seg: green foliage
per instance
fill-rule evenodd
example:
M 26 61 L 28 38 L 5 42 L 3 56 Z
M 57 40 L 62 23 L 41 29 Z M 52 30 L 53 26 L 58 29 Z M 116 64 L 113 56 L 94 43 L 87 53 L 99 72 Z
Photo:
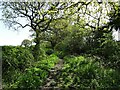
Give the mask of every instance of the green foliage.
M 2 48 L 2 61 L 3 59 L 2 63 L 3 67 L 2 66 L 3 76 L 3 82 L 5 82 L 9 84 L 9 85 L 15 82 L 16 78 L 17 79 L 21 72 L 24 72 L 26 68 L 31 67 L 32 63 L 33 63 L 34 59 L 32 55 L 29 50 L 18 46 L 17 47 L 11 46 L 5 46 L 3 47 Z
M 20 75 L 15 83 L 17 87 L 18 88 L 22 88 L 20 89 L 24 88 L 22 89 L 26 88 L 35 89 L 42 85 L 44 81 L 47 77 L 48 76 L 48 72 L 39 68 L 33 67 L 26 69 L 26 71 L 23 75 L 22 73 L 21 76 Z
M 47 41 L 43 41 L 45 40 L 41 41 L 41 45 L 40 45 L 42 49 L 43 47 L 44 51 L 46 48 L 52 48 L 51 45 L 51 43 Z
M 45 50 L 42 48 L 40 48 L 39 51 L 40 55 L 39 56 L 39 60 L 37 61 L 44 59 L 46 57 Z
M 50 55 L 54 53 L 54 50 L 52 48 L 51 43 L 47 41 L 45 41 L 41 42 L 41 45 L 40 45 L 43 50 L 44 50 L 44 54 Z
M 119 71 L 120 66 L 119 68 L 120 64 L 120 43 L 113 40 L 112 35 L 111 33 L 105 33 L 104 36 L 103 34 L 104 38 L 100 38 L 99 41 L 100 42 L 102 42 L 98 44 L 98 47 L 93 47 L 93 48 L 90 53 L 92 55 L 99 56 L 97 57 L 101 58 L 100 62 L 101 60 L 105 66 L 118 69 Z
M 37 49 L 36 46 L 32 46 L 28 48 L 30 49 L 32 54 L 33 54 L 35 62 L 36 61 L 38 61 L 44 59 L 46 56 L 45 47 L 40 45 L 38 45 Z M 36 48 L 36 49 L 35 50 L 35 48 Z M 36 50 L 37 50 L 37 51 L 36 52 Z M 38 53 L 39 53 L 39 54 L 38 55 Z
M 55 54 L 61 59 L 62 59 L 67 55 L 69 54 L 64 51 L 56 51 Z
M 46 52 L 47 55 L 50 55 L 54 53 L 54 50 L 52 49 L 48 49 Z
M 110 18 L 110 22 L 108 22 L 108 24 L 111 28 L 111 31 L 114 27 L 116 31 L 117 30 L 118 30 L 119 27 L 120 29 L 120 22 L 119 24 L 120 20 L 120 12 L 119 3 L 117 6 L 117 3 L 110 3 L 114 5 L 111 7 L 113 7 L 111 11 L 110 11 L 108 15 Z
M 79 25 L 75 24 L 77 25 L 73 25 L 71 29 L 70 33 L 67 37 L 66 36 L 64 40 L 56 45 L 55 49 L 59 51 L 63 51 L 71 54 L 76 54 L 74 53 L 79 54 L 83 53 L 87 52 L 87 51 L 89 48 L 88 40 L 86 40 L 90 37 L 89 33 L 90 35 L 90 29 L 89 31 L 84 28 L 79 28 Z
M 55 48 L 53 47 L 57 45 L 55 44 L 57 44 L 63 40 L 65 36 L 69 34 L 68 30 L 70 30 L 66 28 L 68 28 L 68 23 L 69 25 L 68 20 L 64 19 L 59 19 L 61 18 L 53 20 L 50 24 L 50 28 L 51 30 L 47 32 L 43 32 L 40 34 L 40 38 L 41 40 L 49 42 L 51 46 L 51 48 Z
M 18 47 L 9 46 L 6 46 L 2 47 L 2 52 L 3 50 L 2 54 L 3 53 L 2 59 L 3 57 L 3 64 L 4 68 L 3 66 L 3 71 L 5 71 L 9 70 L 9 68 L 17 69 L 18 68 L 21 70 L 23 70 L 28 67 L 30 67 L 32 62 L 34 59 L 30 51 L 29 50 L 18 46 Z
M 48 70 L 53 67 L 54 67 L 54 66 L 58 61 L 58 57 L 56 55 L 52 54 L 51 55 L 42 60 L 37 62 L 33 65 L 35 65 L 35 67 L 42 69 Z
M 73 88 L 77 89 L 82 88 L 90 88 L 94 89 L 101 88 L 109 88 L 113 87 L 120 88 L 120 75 L 119 77 L 120 71 L 120 42 L 113 41 L 112 34 L 107 32 L 111 31 L 113 27 L 117 30 L 120 26 L 120 22 L 119 24 L 120 18 L 119 7 L 114 3 L 112 3 L 115 10 L 109 14 L 110 22 L 105 25 L 107 19 L 103 20 L 103 14 L 107 18 L 106 14 L 110 11 L 104 8 L 107 12 L 102 13 L 102 6 L 95 3 L 90 2 L 68 3 L 70 4 L 57 2 L 55 3 L 43 3 L 37 2 L 33 3 L 25 2 L 27 3 L 12 2 L 4 3 L 4 2 L 0 4 L 3 5 L 3 16 L 5 20 L 3 20 L 10 28 L 15 25 L 15 28 L 19 27 L 19 25 L 23 27 L 29 26 L 34 32 L 34 42 L 37 44 L 32 46 L 30 40 L 24 40 L 21 45 L 26 47 L 14 46 L 4 46 L 3 49 L 3 57 L 2 55 L 3 61 L 3 88 L 23 88 L 21 89 L 27 88 L 35 90 L 40 86 L 44 85 L 47 80 L 46 80 L 49 76 L 51 68 L 52 70 L 57 63 L 58 65 L 59 58 L 63 59 L 64 63 L 62 70 L 57 70 L 55 73 L 57 78 L 56 81 L 57 86 L 65 88 Z M 21 22 L 18 22 L 20 17 L 26 17 L 29 22 L 28 22 L 23 26 Z M 104 2 L 103 7 L 107 8 L 106 6 Z M 96 15 L 98 11 L 100 15 Z M 110 30 L 108 29 L 110 26 Z
M 4 88 L 19 88 L 23 89 L 27 88 L 32 89 L 36 89 L 44 84 L 45 81 L 49 74 L 49 70 L 55 66 L 55 65 L 58 61 L 58 57 L 55 55 L 53 54 L 40 61 L 34 62 L 32 66 L 33 67 L 30 67 L 26 68 L 24 73 L 20 73 L 19 71 L 19 73 L 15 73 L 14 70 L 12 74 L 9 75 L 11 75 L 15 74 L 16 78 L 10 78 L 16 80 L 12 83 L 8 82 L 11 84 L 9 85 L 8 85 Z M 20 75 L 17 75 L 18 74 Z M 8 77 L 7 78 L 8 80 Z
M 87 58 L 82 56 L 76 57 L 72 56 L 70 57 L 66 57 L 64 58 L 65 62 L 63 69 L 61 70 L 62 74 L 61 72 L 57 77 L 59 82 L 58 85 L 58 86 L 68 88 L 73 87 L 77 89 L 80 88 L 94 88 L 92 89 L 99 88 L 107 88 L 116 87 L 120 87 L 119 82 L 120 78 L 119 73 L 114 70 L 115 69 L 104 68 L 101 63 L 94 60 L 94 58 L 88 57 Z

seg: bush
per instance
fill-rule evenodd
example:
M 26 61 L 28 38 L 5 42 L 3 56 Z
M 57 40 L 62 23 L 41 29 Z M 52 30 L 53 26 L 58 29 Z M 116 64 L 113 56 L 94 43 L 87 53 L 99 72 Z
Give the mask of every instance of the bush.
M 13 46 L 3 46 L 2 49 L 2 53 L 3 57 L 2 55 L 3 64 L 2 62 L 3 66 L 2 68 L 3 74 L 2 72 L 3 76 L 3 80 L 4 84 L 8 84 L 9 85 L 5 87 L 12 87 L 11 84 L 15 83 L 15 82 L 21 73 L 24 73 L 26 68 L 31 67 L 33 62 L 34 62 L 34 60 L 33 56 L 30 51 L 30 50 L 23 48 L 25 47 Z
M 48 72 L 39 68 L 33 67 L 31 68 L 26 69 L 26 71 L 23 75 L 19 76 L 19 77 L 15 83 L 18 89 L 19 88 L 23 89 L 27 88 L 32 89 L 36 89 L 42 85 L 44 81 L 47 77 L 48 76 Z
M 56 51 L 55 54 L 61 59 L 65 58 L 64 57 L 65 55 L 66 57 L 67 53 L 63 51 Z
M 60 71 L 63 73 L 61 73 L 57 76 L 58 80 L 58 86 L 62 87 L 67 88 L 73 87 L 77 89 L 82 88 L 93 88 L 91 89 L 100 88 L 107 88 L 116 87 L 120 87 L 120 81 L 119 83 L 120 78 L 119 73 L 113 69 L 105 68 L 103 67 L 101 63 L 94 60 L 94 58 L 88 57 L 78 56 L 80 57 L 69 56 L 64 58 L 65 62 L 63 69 Z
M 12 84 L 12 86 L 16 86 L 18 88 L 22 88 L 22 89 L 26 88 L 33 89 L 37 89 L 41 86 L 43 85 L 47 78 L 49 74 L 49 70 L 55 66 L 55 65 L 58 61 L 58 57 L 52 54 L 53 55 L 51 55 L 47 57 L 46 58 L 46 59 L 39 61 L 38 61 L 33 64 L 33 67 L 27 68 L 25 73 L 21 74 L 18 78 L 15 83 Z
M 67 36 L 65 38 L 62 42 L 60 42 L 55 46 L 55 50 L 60 51 L 61 51 L 71 54 L 79 54 L 87 52 L 87 50 L 91 49 L 90 48 L 88 42 L 89 37 L 90 39 L 90 29 L 89 31 L 82 28 L 78 28 L 76 25 L 75 28 L 73 28 L 72 32 Z
M 54 50 L 52 49 L 48 49 L 46 52 L 47 55 L 50 55 L 54 53 Z
M 4 46 L 3 48 L 2 46 L 2 50 L 3 54 L 2 53 L 3 57 L 2 55 L 3 61 L 3 72 L 5 72 L 9 70 L 11 68 L 15 69 L 19 69 L 23 71 L 24 71 L 25 68 L 30 67 L 32 62 L 34 61 L 34 57 L 33 56 L 29 50 L 22 47 L 17 46 L 19 47 L 8 46 Z
M 105 64 L 103 65 L 109 67 L 116 69 L 118 69 L 119 71 L 120 67 L 120 42 L 117 42 L 112 39 L 112 37 L 111 33 L 107 33 L 109 34 L 104 34 L 104 38 L 101 38 L 100 41 L 103 42 L 99 44 L 99 47 L 95 47 L 91 52 L 91 54 L 99 57 L 100 59 L 101 57 L 101 61 Z
M 53 67 L 54 67 L 54 66 L 58 61 L 59 59 L 56 55 L 52 54 L 51 55 L 42 60 L 35 63 L 34 66 L 38 68 L 47 70 Z

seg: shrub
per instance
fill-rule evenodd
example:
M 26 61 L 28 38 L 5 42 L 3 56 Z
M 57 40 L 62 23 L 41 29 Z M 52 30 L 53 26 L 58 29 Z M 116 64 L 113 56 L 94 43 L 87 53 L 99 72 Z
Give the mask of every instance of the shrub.
M 105 66 L 110 67 L 116 69 L 118 69 L 119 71 L 120 65 L 120 42 L 117 42 L 112 39 L 112 37 L 111 33 L 107 34 L 104 34 L 104 38 L 101 38 L 100 41 L 103 42 L 99 44 L 99 47 L 95 47 L 91 52 L 91 54 L 96 56 L 100 57 L 102 62 L 103 62 Z
M 54 67 L 54 66 L 58 61 L 58 57 L 56 55 L 52 54 L 51 55 L 42 60 L 35 63 L 34 65 L 35 67 L 47 70 L 53 67 Z
M 55 54 L 61 59 L 65 58 L 63 57 L 66 56 L 67 54 L 69 54 L 63 51 L 56 51 Z
M 3 54 L 2 59 L 3 57 L 3 72 L 9 71 L 10 68 L 23 70 L 24 72 L 24 69 L 30 66 L 31 66 L 31 64 L 34 60 L 33 56 L 29 50 L 22 47 L 17 46 L 19 47 L 8 46 L 4 46 L 2 49 Z
M 46 52 L 47 55 L 50 55 L 54 53 L 54 50 L 52 49 L 48 49 Z
M 16 82 L 15 83 L 17 86 L 17 88 L 26 89 L 24 88 L 28 89 L 26 88 L 32 89 L 36 89 L 42 85 L 44 81 L 47 77 L 48 76 L 48 72 L 39 68 L 34 67 L 26 69 L 26 72 L 18 78 Z
M 4 84 L 5 84 L 9 85 L 5 87 L 13 87 L 11 86 L 14 82 L 15 84 L 15 82 L 21 73 L 24 73 L 25 69 L 32 66 L 32 64 L 34 61 L 34 59 L 30 51 L 29 50 L 24 48 L 25 47 L 13 46 L 3 46 L 2 49 L 2 56 L 3 64 L 2 62 L 3 66 L 2 68 L 3 74 L 2 72 L 3 76 L 3 80 Z
M 119 73 L 113 69 L 105 68 L 103 67 L 101 63 L 94 60 L 94 58 L 88 57 L 78 56 L 80 57 L 69 56 L 64 58 L 65 62 L 63 69 L 60 71 L 63 73 L 61 73 L 57 76 L 58 80 L 58 86 L 66 88 L 73 87 L 77 89 L 80 88 L 93 88 L 91 89 L 98 88 L 105 88 L 118 87 L 116 88 L 120 87 L 120 81 L 119 83 L 120 78 Z
M 77 29 L 73 28 L 72 32 L 67 36 L 65 38 L 62 42 L 60 42 L 55 46 L 55 50 L 60 51 L 61 51 L 71 54 L 79 54 L 87 52 L 87 50 L 91 49 L 90 48 L 88 42 L 89 37 L 90 39 L 90 35 L 87 34 L 90 34 L 90 31 L 86 30 L 82 28 L 75 28 Z
M 58 57 L 52 54 L 53 55 L 51 55 L 47 57 L 46 58 L 46 59 L 39 61 L 35 62 L 33 65 L 33 67 L 26 68 L 26 72 L 20 75 L 16 81 L 17 82 L 13 83 L 13 86 L 16 86 L 18 88 L 22 88 L 22 89 L 26 88 L 27 90 L 27 88 L 32 89 L 37 89 L 41 86 L 43 85 L 47 78 L 49 74 L 49 69 L 53 68 L 58 61 Z

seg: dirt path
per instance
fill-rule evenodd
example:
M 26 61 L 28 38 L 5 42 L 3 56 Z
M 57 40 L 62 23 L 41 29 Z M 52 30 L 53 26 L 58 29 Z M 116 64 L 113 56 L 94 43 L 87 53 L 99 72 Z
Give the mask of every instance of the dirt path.
M 56 76 L 59 72 L 59 70 L 61 70 L 63 66 L 63 62 L 64 63 L 62 59 L 59 59 L 59 62 L 54 66 L 55 67 L 51 69 L 49 75 L 49 77 L 47 79 L 45 84 L 42 88 L 42 90 L 60 90 L 59 87 L 55 87 L 57 84 L 56 80 Z

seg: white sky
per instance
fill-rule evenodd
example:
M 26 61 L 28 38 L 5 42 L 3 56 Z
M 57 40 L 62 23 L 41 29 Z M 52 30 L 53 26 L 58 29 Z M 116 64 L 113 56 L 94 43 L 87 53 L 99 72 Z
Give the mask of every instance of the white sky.
M 30 37 L 28 37 L 32 34 L 28 31 L 30 30 L 27 28 L 19 30 L 20 31 L 9 30 L 8 27 L 7 28 L 1 20 L 0 23 L 0 46 L 7 45 L 20 45 L 23 40 L 26 39 L 30 39 Z M 0 19 L 1 17 L 1 12 L 0 14 Z
M 7 30 L 9 29 L 4 27 L 6 26 L 0 21 L 0 46 L 7 45 L 20 45 L 23 40 L 29 38 L 30 33 L 28 32 L 30 31 L 25 29 L 20 31 Z

